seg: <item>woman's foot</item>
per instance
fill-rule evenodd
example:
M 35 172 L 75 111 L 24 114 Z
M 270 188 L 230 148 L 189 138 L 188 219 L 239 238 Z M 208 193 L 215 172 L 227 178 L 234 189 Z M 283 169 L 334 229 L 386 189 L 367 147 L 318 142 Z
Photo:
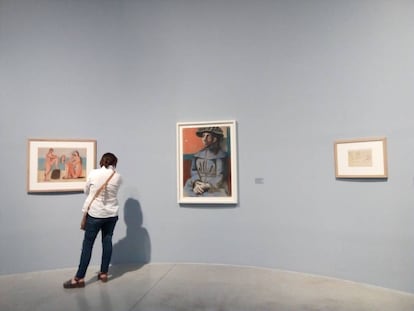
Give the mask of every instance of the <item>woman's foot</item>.
M 101 272 L 99 273 L 98 274 L 98 280 L 101 280 L 103 282 L 107 282 L 108 280 L 108 274 L 106 273 Z
M 63 287 L 66 288 L 81 288 L 85 287 L 85 283 L 83 279 L 80 279 L 75 277 L 63 283 Z

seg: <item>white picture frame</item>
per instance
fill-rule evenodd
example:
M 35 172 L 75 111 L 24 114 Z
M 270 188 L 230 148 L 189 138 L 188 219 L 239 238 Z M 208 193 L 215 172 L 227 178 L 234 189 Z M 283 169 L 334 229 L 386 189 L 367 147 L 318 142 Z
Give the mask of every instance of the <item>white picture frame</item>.
M 83 191 L 86 182 L 86 178 L 90 171 L 96 167 L 96 140 L 74 139 L 28 139 L 27 168 L 27 192 L 74 192 Z
M 237 149 L 236 120 L 227 120 L 225 121 L 187 122 L 177 122 L 177 191 L 178 203 L 183 204 L 238 204 Z M 202 132 L 209 129 L 214 129 L 219 132 L 217 136 L 220 141 L 220 150 L 216 153 L 206 149 L 202 141 Z M 210 188 L 202 193 L 196 193 L 194 185 L 200 181 L 205 183 Z M 207 153 L 211 152 L 208 160 L 201 158 L 202 152 Z M 215 174 L 217 178 L 209 184 L 208 179 Z M 221 181 L 216 184 L 217 179 Z M 214 136 L 218 133 L 211 133 Z M 220 157 L 220 159 L 215 159 L 215 157 Z M 205 169 L 201 168 L 205 165 Z
M 334 142 L 335 174 L 336 178 L 388 178 L 387 149 L 387 141 L 385 137 L 376 137 L 372 138 L 348 139 L 338 140 Z

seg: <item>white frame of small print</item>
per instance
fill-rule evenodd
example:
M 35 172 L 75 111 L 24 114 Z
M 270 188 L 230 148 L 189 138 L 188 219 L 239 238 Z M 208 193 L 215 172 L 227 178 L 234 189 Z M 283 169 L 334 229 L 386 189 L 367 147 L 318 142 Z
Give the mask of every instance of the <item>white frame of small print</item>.
M 387 141 L 385 137 L 376 137 L 374 138 L 348 139 L 338 140 L 334 142 L 335 172 L 335 176 L 338 178 L 388 178 L 387 151 Z

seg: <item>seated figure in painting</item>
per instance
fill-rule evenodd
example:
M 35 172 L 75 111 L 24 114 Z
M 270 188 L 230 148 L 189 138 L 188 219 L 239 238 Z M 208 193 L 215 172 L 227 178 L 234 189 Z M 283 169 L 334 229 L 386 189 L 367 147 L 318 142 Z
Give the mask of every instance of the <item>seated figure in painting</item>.
M 83 169 L 82 160 L 77 150 L 76 150 L 74 151 L 73 151 L 70 158 L 65 164 L 66 174 L 62 177 L 65 179 L 73 179 L 82 177 L 82 171 Z
M 227 153 L 223 150 L 221 146 L 223 139 L 223 130 L 219 127 L 204 127 L 197 130 L 196 135 L 201 138 L 203 144 L 203 148 L 194 154 L 191 165 L 191 176 L 186 182 L 184 186 L 184 194 L 187 196 L 215 196 L 220 197 L 229 195 L 227 179 Z

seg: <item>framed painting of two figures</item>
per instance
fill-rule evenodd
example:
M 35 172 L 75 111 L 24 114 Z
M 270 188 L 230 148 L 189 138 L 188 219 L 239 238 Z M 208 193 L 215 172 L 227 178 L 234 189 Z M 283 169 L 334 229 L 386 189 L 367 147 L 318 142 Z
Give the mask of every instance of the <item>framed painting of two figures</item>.
M 27 160 L 28 164 L 27 181 L 27 192 L 72 192 L 83 191 L 86 181 L 86 177 L 90 171 L 96 167 L 96 140 L 64 140 L 42 139 L 28 139 L 28 153 Z

